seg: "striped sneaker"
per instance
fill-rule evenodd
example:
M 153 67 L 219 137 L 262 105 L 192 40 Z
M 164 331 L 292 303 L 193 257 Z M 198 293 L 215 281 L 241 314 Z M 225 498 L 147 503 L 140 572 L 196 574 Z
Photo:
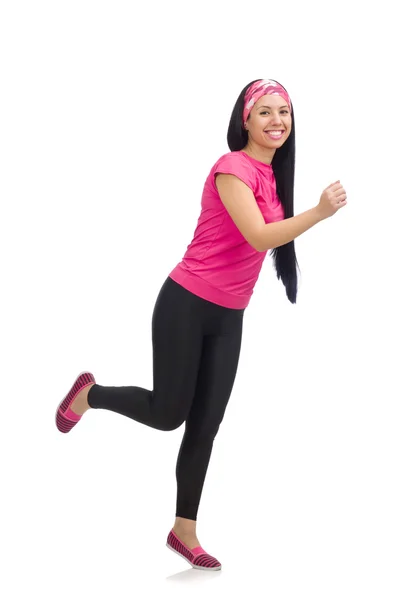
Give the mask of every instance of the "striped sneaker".
M 183 557 L 193 568 L 203 570 L 221 570 L 221 564 L 218 560 L 211 556 L 200 546 L 190 549 L 180 540 L 173 530 L 171 530 L 168 536 L 166 546 L 171 550 Z
M 72 411 L 69 407 L 81 390 L 85 387 L 96 382 L 94 376 L 88 372 L 82 372 L 77 378 L 66 396 L 58 406 L 55 419 L 56 425 L 59 431 L 63 433 L 68 433 L 76 424 L 80 420 L 83 415 L 78 415 Z

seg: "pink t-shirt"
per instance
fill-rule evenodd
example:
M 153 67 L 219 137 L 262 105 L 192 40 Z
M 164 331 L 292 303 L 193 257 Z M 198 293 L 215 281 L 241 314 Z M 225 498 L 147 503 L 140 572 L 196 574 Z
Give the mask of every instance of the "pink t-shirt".
M 252 191 L 266 223 L 284 220 L 284 211 L 276 191 L 276 182 L 272 166 L 261 162 L 240 151 L 224 154 L 212 168 L 205 182 L 201 204 L 201 212 L 193 238 L 182 260 L 170 273 L 170 278 L 201 298 L 228 308 L 241 309 L 248 306 L 265 257 L 268 251 L 258 252 L 247 242 L 234 223 L 221 200 L 215 184 L 215 177 L 217 173 L 233 174 L 243 181 Z

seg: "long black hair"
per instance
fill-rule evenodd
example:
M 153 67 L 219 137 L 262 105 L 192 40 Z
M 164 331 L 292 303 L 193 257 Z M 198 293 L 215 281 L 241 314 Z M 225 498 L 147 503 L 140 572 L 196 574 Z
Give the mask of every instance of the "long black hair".
M 292 125 L 290 135 L 284 144 L 276 150 L 272 162 L 273 171 L 275 176 L 277 194 L 284 209 L 285 218 L 294 217 L 294 186 L 295 164 L 295 128 L 293 108 L 291 101 L 291 113 Z M 270 253 L 274 260 L 274 266 L 277 273 L 277 278 L 281 279 L 286 289 L 287 296 L 291 303 L 296 303 L 297 293 L 297 271 L 299 267 L 296 256 L 294 240 L 286 244 L 273 249 Z M 243 126 L 243 114 L 245 93 L 254 82 L 260 80 L 255 80 L 244 87 L 237 100 L 230 119 L 227 135 L 227 143 L 231 151 L 240 151 L 248 144 L 248 132 Z

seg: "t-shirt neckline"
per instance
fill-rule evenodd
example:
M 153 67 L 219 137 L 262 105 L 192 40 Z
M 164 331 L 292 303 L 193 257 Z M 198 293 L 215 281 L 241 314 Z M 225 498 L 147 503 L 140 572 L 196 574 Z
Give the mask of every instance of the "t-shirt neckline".
M 239 151 L 252 161 L 263 167 L 273 170 L 273 168 L 271 164 L 264 163 L 252 157 L 242 150 Z

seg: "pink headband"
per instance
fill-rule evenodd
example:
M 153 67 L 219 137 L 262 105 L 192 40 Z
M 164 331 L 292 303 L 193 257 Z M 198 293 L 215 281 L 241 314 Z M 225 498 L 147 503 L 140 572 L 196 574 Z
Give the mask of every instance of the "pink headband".
M 291 112 L 291 101 L 285 89 L 273 80 L 267 79 L 260 80 L 252 84 L 246 92 L 245 97 L 243 115 L 243 124 L 245 125 L 251 110 L 255 103 L 264 95 L 273 94 L 282 96 L 287 102 Z

